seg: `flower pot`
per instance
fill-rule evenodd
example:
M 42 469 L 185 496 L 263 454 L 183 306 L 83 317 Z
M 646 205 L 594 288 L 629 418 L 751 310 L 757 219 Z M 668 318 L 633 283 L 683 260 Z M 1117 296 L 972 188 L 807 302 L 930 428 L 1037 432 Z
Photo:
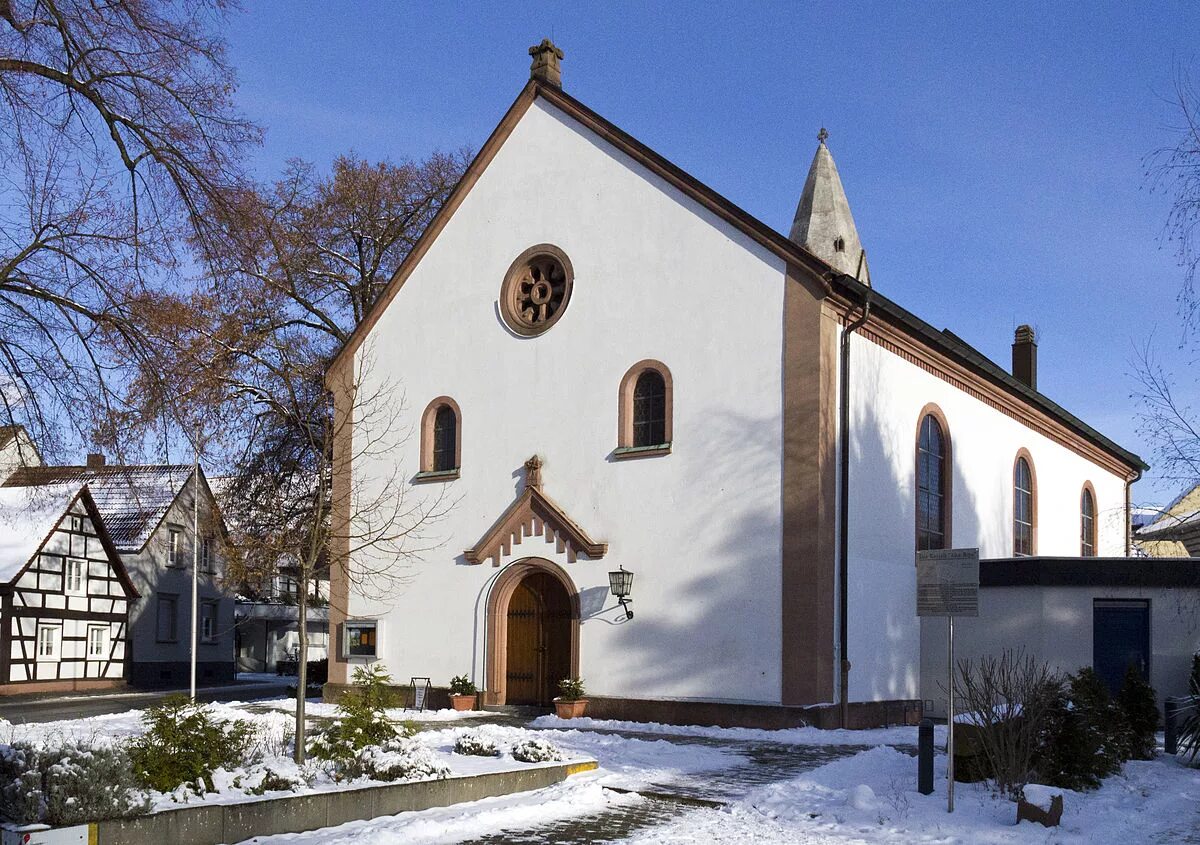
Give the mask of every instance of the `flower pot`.
M 588 703 L 587 699 L 566 700 L 555 698 L 554 703 L 558 718 L 569 719 L 582 716 Z
M 450 694 L 451 705 L 455 711 L 469 711 L 475 708 L 477 695 L 473 694 Z

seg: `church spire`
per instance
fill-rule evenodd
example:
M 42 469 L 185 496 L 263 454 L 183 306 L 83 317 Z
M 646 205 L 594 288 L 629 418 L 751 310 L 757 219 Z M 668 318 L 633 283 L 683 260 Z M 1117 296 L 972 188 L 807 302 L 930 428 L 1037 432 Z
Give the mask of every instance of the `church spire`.
M 825 143 L 829 133 L 822 127 L 818 135 L 818 146 L 803 189 L 790 234 L 790 239 L 833 266 L 836 270 L 856 278 L 869 285 L 870 281 L 866 258 L 835 163 Z

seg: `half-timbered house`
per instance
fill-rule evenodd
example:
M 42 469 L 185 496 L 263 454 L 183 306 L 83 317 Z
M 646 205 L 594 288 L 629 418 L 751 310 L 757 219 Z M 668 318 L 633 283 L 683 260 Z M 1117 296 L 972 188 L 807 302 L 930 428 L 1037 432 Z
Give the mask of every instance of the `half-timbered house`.
M 0 694 L 95 689 L 124 685 L 129 664 L 129 612 L 138 594 L 106 529 L 88 486 L 57 485 L 42 487 L 0 488 Z
M 136 465 L 109 465 L 101 455 L 90 455 L 84 466 L 23 466 L 9 476 L 0 490 L 87 486 L 132 583 L 144 598 L 130 609 L 130 684 L 141 687 L 166 687 L 186 685 L 190 674 L 192 566 L 198 566 L 197 679 L 202 684 L 230 683 L 236 678 L 234 596 L 224 582 L 227 534 L 220 510 L 203 474 L 195 475 L 190 464 Z

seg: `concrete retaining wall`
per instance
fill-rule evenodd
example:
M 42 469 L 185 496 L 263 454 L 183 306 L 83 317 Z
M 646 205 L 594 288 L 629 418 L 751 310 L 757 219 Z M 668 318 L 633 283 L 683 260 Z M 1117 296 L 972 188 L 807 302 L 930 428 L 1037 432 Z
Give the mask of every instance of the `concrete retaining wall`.
M 88 840 L 95 845 L 147 845 L 151 843 L 171 843 L 175 845 L 210 845 L 239 842 L 252 837 L 309 831 L 357 820 L 364 820 L 543 788 L 562 781 L 572 774 L 597 768 L 595 761 L 582 762 L 420 782 L 385 785 L 220 805 L 201 805 L 169 810 L 130 820 L 113 820 L 93 823 L 94 833 Z

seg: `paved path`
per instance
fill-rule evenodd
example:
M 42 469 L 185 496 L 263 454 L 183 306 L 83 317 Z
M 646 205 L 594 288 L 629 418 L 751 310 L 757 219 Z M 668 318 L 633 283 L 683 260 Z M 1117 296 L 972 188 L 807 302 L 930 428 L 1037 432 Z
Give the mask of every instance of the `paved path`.
M 144 692 L 129 692 L 98 694 L 79 693 L 68 695 L 57 694 L 16 699 L 0 699 L 0 717 L 12 723 L 45 722 L 112 714 L 151 706 L 171 694 L 186 693 L 187 689 Z M 243 701 L 256 699 L 286 697 L 289 683 L 294 684 L 294 678 L 279 678 L 278 681 L 257 680 L 252 682 L 198 689 L 197 698 L 203 701 Z
M 725 769 L 680 776 L 633 789 L 649 799 L 635 803 L 615 805 L 601 812 L 520 829 L 506 829 L 484 837 L 462 840 L 459 845 L 585 845 L 621 842 L 639 831 L 677 819 L 687 813 L 704 812 L 704 807 L 732 802 L 761 786 L 790 779 L 803 772 L 864 750 L 867 746 L 803 746 L 754 741 L 741 741 L 620 731 L 606 732 L 628 737 L 651 740 L 664 740 L 677 745 L 698 745 L 727 749 L 740 755 L 738 763 Z M 606 786 L 620 788 L 620 778 L 605 780 Z

